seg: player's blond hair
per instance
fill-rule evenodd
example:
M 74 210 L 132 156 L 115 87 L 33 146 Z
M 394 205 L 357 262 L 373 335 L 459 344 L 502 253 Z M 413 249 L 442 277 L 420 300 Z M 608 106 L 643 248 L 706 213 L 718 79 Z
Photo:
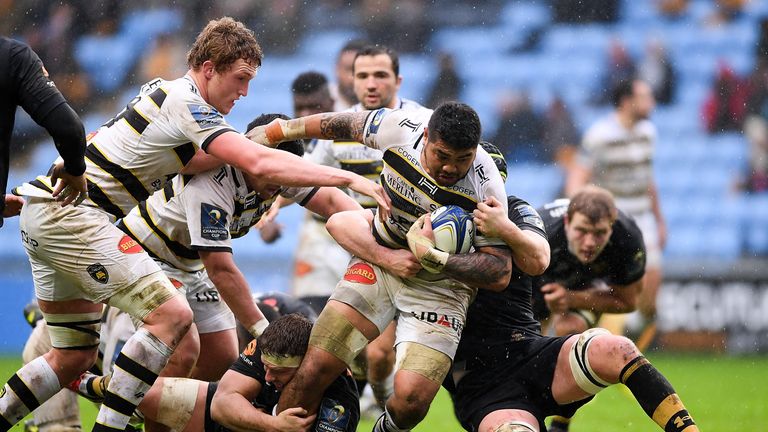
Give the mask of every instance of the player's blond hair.
M 575 213 L 579 213 L 585 216 L 589 222 L 594 224 L 601 220 L 608 218 L 612 224 L 618 216 L 618 211 L 616 207 L 614 198 L 611 192 L 603 188 L 593 185 L 587 185 L 577 192 L 570 201 L 567 212 L 569 220 L 572 220 Z
M 211 20 L 199 34 L 187 55 L 187 61 L 190 68 L 197 71 L 205 61 L 210 60 L 214 65 L 216 72 L 226 72 L 238 59 L 243 59 L 249 64 L 256 67 L 261 66 L 263 52 L 255 37 L 254 32 L 246 28 L 244 24 L 229 17 L 224 17 L 217 20 Z

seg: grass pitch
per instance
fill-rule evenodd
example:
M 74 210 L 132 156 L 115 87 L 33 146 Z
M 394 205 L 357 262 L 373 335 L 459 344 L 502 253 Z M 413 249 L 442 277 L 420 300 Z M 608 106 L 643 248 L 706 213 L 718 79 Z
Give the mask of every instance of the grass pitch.
M 648 356 L 653 364 L 666 375 L 703 431 L 763 430 L 768 420 L 768 356 L 735 357 L 707 355 L 686 355 L 653 353 Z M 645 415 L 628 390 L 622 386 L 614 386 L 602 392 L 590 403 L 579 411 L 573 421 L 571 428 L 572 432 L 655 431 L 662 430 Z M 445 432 L 462 430 L 454 416 L 448 395 L 442 390 L 434 402 L 426 419 L 414 430 L 418 432 L 440 431 Z M 88 401 L 81 400 L 81 411 L 84 431 L 90 430 L 98 410 Z M 0 357 L 0 372 L 6 380 L 21 364 L 20 358 Z M 358 431 L 371 431 L 372 420 L 364 419 L 359 426 Z M 21 426 L 15 426 L 14 431 L 22 430 Z

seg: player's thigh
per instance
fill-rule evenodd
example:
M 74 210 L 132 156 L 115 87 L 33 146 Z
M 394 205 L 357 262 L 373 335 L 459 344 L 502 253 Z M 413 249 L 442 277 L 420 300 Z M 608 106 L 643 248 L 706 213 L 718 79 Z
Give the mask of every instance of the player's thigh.
M 330 299 L 348 306 L 356 311 L 366 319 L 376 326 L 376 337 L 383 332 L 395 316 L 395 306 L 392 300 L 394 294 L 402 285 L 400 280 L 377 266 L 354 257 L 350 262 L 343 279 L 339 281 Z M 357 327 L 368 336 L 368 332 L 363 328 Z
M 39 320 L 27 340 L 23 350 L 22 357 L 25 364 L 42 355 L 48 352 L 52 347 L 45 320 Z
M 25 247 L 30 259 L 38 298 L 50 301 L 67 300 L 83 298 L 97 302 L 104 301 L 118 291 L 130 286 L 142 277 L 158 272 L 159 268 L 140 247 L 122 248 L 132 240 L 112 224 L 108 216 L 99 210 L 87 207 L 60 207 L 59 203 L 31 198 L 20 222 Z

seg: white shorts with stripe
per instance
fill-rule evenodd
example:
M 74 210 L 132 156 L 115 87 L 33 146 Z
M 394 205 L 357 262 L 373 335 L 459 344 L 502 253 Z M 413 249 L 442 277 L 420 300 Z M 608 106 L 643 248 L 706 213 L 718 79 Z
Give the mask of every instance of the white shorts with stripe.
M 194 315 L 194 321 L 200 334 L 212 333 L 235 328 L 236 324 L 234 315 L 229 307 L 221 298 L 219 292 L 208 276 L 206 271 L 190 272 L 179 270 L 165 263 L 158 263 L 162 269 L 169 278 L 174 286 L 184 292 Z
M 113 224 L 108 214 L 96 208 L 86 206 L 70 207 L 61 207 L 60 203 L 48 199 L 27 197 L 27 203 L 23 206 L 20 218 L 22 240 L 30 261 L 37 298 L 47 301 L 57 301 L 85 299 L 95 302 L 105 301 L 118 292 L 133 285 L 139 278 L 159 272 L 160 268 L 140 246 Z
M 351 306 L 376 325 L 381 333 L 393 319 L 397 319 L 395 346 L 402 342 L 416 342 L 441 352 L 453 359 L 459 342 L 466 318 L 466 311 L 475 294 L 474 290 L 452 279 L 442 279 L 435 281 L 430 281 L 419 278 L 406 279 L 398 277 L 379 267 L 357 258 L 353 258 L 344 277 L 339 283 L 331 298 Z

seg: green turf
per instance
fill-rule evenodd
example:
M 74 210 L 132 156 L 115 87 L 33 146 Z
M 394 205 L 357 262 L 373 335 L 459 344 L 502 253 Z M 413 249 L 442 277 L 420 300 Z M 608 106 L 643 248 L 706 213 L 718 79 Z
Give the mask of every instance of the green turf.
M 711 431 L 763 430 L 768 421 L 768 357 L 735 357 L 704 355 L 685 355 L 655 354 L 649 356 L 654 365 L 668 377 L 702 430 Z M 580 410 L 573 422 L 571 430 L 575 432 L 628 431 L 660 431 L 658 427 L 646 417 L 626 388 L 615 386 L 600 393 L 595 400 Z M 425 421 L 413 430 L 449 432 L 461 430 L 454 417 L 447 394 L 441 392 L 433 404 Z M 89 402 L 82 400 L 81 407 L 84 430 L 90 430 L 97 411 Z M 0 375 L 7 379 L 20 365 L 20 360 L 0 356 Z M 372 421 L 362 421 L 359 431 L 371 431 Z

